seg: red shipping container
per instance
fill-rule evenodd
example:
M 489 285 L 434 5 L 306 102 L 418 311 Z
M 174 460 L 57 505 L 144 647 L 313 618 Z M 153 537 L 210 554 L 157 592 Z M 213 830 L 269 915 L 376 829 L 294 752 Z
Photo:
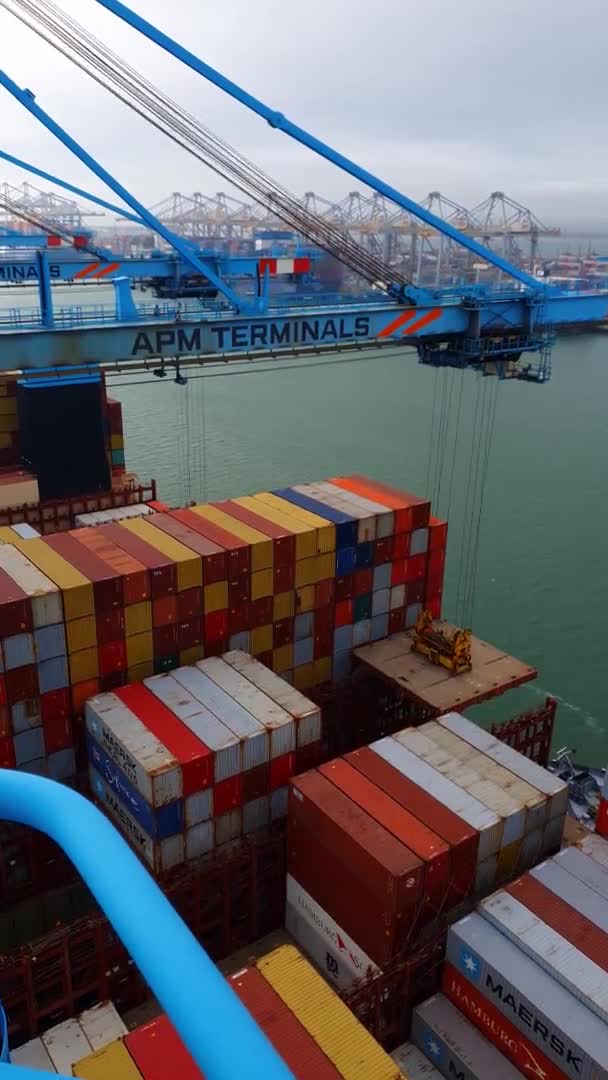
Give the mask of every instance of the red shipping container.
M 46 753 L 49 754 L 65 749 L 72 746 L 72 735 L 71 722 L 68 717 L 60 717 L 53 720 L 49 720 L 43 723 L 43 733 Z
M 8 737 L 0 738 L 0 767 L 5 768 L 15 768 L 16 764 L 12 737 Z
M 273 621 L 273 596 L 268 597 L 264 597 L 252 602 L 250 606 L 250 627 L 246 627 L 253 629 L 267 625 Z
M 144 565 L 118 546 L 107 539 L 101 532 L 99 528 L 93 527 L 73 530 L 69 535 L 93 552 L 103 561 L 122 577 L 124 602 L 125 606 L 147 600 L 150 596 L 150 584 L 148 571 Z
M 229 977 L 229 984 L 258 1024 L 292 1073 L 299 1080 L 340 1080 L 341 1075 L 322 1051 L 312 1037 L 259 971 L 254 968 L 246 968 Z
M 396 511 L 395 516 L 395 532 L 403 532 L 427 526 L 430 518 L 430 500 L 421 498 L 412 494 L 357 474 L 350 477 L 330 481 L 362 495 L 371 500 L 387 506 Z M 405 524 L 409 519 L 411 524 Z
M 354 575 L 349 575 L 344 577 L 339 577 L 335 579 L 335 598 L 336 602 L 343 600 L 352 598 L 354 591 Z
M 374 782 L 343 759 L 337 759 L 319 767 L 319 771 L 355 803 L 388 831 L 422 862 L 425 869 L 422 890 L 421 902 L 427 910 L 422 914 L 427 917 L 442 910 L 446 900 L 451 876 L 451 849 L 446 843 L 399 802 L 395 800 Z
M 153 525 L 180 542 L 185 546 L 200 556 L 203 564 L 203 584 L 207 585 L 227 579 L 228 571 L 228 561 L 225 549 L 183 523 L 170 514 L 156 514 L 149 519 Z
M 243 791 L 242 774 L 238 774 L 225 779 L 215 784 L 213 791 L 213 795 L 214 817 L 220 817 L 225 813 L 243 804 Z
M 447 521 L 431 516 L 429 523 L 429 550 L 432 552 L 438 549 L 445 549 L 447 545 L 448 525 Z
M 8 705 L 2 705 L 0 708 L 0 738 L 8 737 L 12 736 L 12 729 L 10 713 Z
M 70 692 L 68 688 L 48 692 L 40 696 L 40 702 L 41 716 L 43 725 L 48 722 L 52 723 L 57 720 L 69 718 L 72 710 Z
M 72 685 L 72 704 L 74 713 L 79 714 L 83 710 L 85 702 L 91 697 L 97 695 L 100 691 L 100 684 L 98 679 L 93 679 Z
M 86 577 L 88 581 L 92 582 L 96 612 L 104 611 L 122 607 L 124 603 L 122 576 L 90 550 L 68 533 L 58 533 L 43 538 L 43 542 L 59 554 L 73 567 Z
M 251 573 L 251 548 L 245 541 L 217 525 L 207 520 L 189 509 L 170 510 L 170 516 L 181 522 L 223 548 L 227 552 L 228 568 L 228 580 L 235 580 L 243 573 Z
M 109 525 L 100 527 L 100 532 L 108 539 L 127 552 L 148 569 L 150 586 L 150 593 L 152 598 L 164 596 L 177 592 L 177 566 L 166 556 L 135 534 L 117 524 L 113 523 Z
M 32 629 L 31 603 L 29 597 L 12 579 L 8 574 L 0 569 L 0 638 L 9 637 Z
M 17 702 L 27 700 L 38 697 L 39 693 L 37 673 L 36 665 L 28 665 L 5 672 L 7 698 L 10 705 L 16 704 Z
M 431 551 L 428 558 L 428 574 L 441 572 L 442 574 L 445 568 L 446 556 L 446 548 L 442 547 Z
M 203 618 L 197 618 L 177 624 L 177 638 L 179 651 L 184 650 L 203 644 Z M 214 613 L 224 615 L 224 623 L 227 624 L 227 617 L 226 612 Z M 205 618 L 210 618 L 213 616 L 208 616 Z
M 287 785 L 289 781 L 295 772 L 296 756 L 294 752 L 290 752 L 279 756 L 275 758 L 271 759 L 269 773 L 269 789 L 271 792 Z
M 153 628 L 153 646 L 155 658 L 165 657 L 175 655 L 179 652 L 177 624 L 173 623 L 162 627 Z
M 388 634 L 391 635 L 403 631 L 405 628 L 405 608 L 398 608 L 390 611 L 389 615 Z
M 404 532 L 397 535 L 393 538 L 393 547 L 392 558 L 394 561 L 408 558 L 410 553 L 411 533 L 409 532 Z
M 434 596 L 427 598 L 425 602 L 425 606 L 430 613 L 432 618 L 436 620 L 440 619 L 441 617 L 442 597 L 440 593 Z
M 228 582 L 228 596 L 229 608 L 242 608 L 249 604 L 251 592 L 251 582 L 249 573 L 244 573 L 235 580 Z
M 333 604 L 335 597 L 335 579 L 331 578 L 321 581 L 315 585 L 315 609 L 321 609 Z
M 153 628 L 161 627 L 178 622 L 178 598 L 174 595 L 170 595 L 165 597 L 160 597 L 152 601 L 152 618 Z M 190 589 L 188 593 L 196 592 L 200 593 L 201 589 Z
M 265 763 L 242 773 L 242 798 L 243 804 L 268 794 L 269 788 L 269 764 Z
M 206 644 L 219 641 L 228 637 L 228 610 L 223 610 L 210 613 L 204 616 L 203 627 L 204 640 Z M 197 644 L 200 642 L 192 642 L 192 644 Z M 184 644 L 183 648 L 189 647 Z
M 316 770 L 294 779 L 290 784 L 288 806 L 288 870 L 296 879 L 380 967 L 384 967 L 406 941 L 411 930 L 412 916 L 420 901 L 424 872 L 422 863 L 413 854 Z
M 424 579 L 426 575 L 427 559 L 426 554 L 418 554 L 420 555 L 411 556 L 407 561 L 407 580 L 410 581 Z
M 444 575 L 443 569 L 436 571 L 429 571 L 427 574 L 424 592 L 430 596 L 436 595 L 442 591 Z
M 268 650 L 261 653 L 256 656 L 256 659 L 262 664 L 272 670 L 273 662 L 273 654 L 272 650 Z
M 96 616 L 96 630 L 98 647 L 119 640 L 125 636 L 125 622 L 123 609 L 115 609 L 107 611 L 101 612 Z
M 170 621 L 184 621 L 194 617 L 201 617 L 203 613 L 203 590 L 199 587 L 195 587 L 183 591 L 178 594 L 178 603 L 177 618 Z
M 273 626 L 273 648 L 279 648 L 293 642 L 294 638 L 294 618 L 292 617 L 275 622 Z
M 373 568 L 365 568 L 354 571 L 354 580 L 353 595 L 356 597 L 370 594 L 373 590 Z
M 401 773 L 392 765 L 373 751 L 372 747 L 365 747 L 345 755 L 345 760 L 410 812 L 421 822 L 439 836 L 451 850 L 450 891 L 447 906 L 469 894 L 474 887 L 479 839 L 478 832 L 426 791 Z
M 391 572 L 391 586 L 405 584 L 408 579 L 408 559 L 400 559 L 393 562 Z
M 7 696 L 6 683 L 4 676 L 0 674 L 0 705 L 5 706 L 8 700 Z
M 250 604 L 245 604 L 235 608 L 231 607 L 228 613 L 228 634 L 233 635 L 248 630 L 251 624 L 250 609 Z
M 296 749 L 296 763 L 295 774 L 301 775 L 318 766 L 324 757 L 323 745 L 321 741 L 312 743 L 306 746 Z
M 117 688 L 128 684 L 129 680 L 128 675 L 128 669 L 120 671 L 116 671 L 104 676 L 99 679 L 99 688 L 102 693 L 112 692 Z
M 352 600 L 343 600 L 336 603 L 335 608 L 334 620 L 336 629 L 342 626 L 353 624 L 353 605 Z
M 559 896 L 530 875 L 526 875 L 503 888 L 540 919 L 601 968 L 608 972 L 608 934 L 595 923 L 583 915 Z
M 140 1027 L 124 1036 L 124 1044 L 141 1075 L 143 1080 L 167 1080 L 171 1077 L 181 1080 L 205 1080 L 203 1075 L 165 1014 L 151 1022 Z
M 291 566 L 295 561 L 295 533 L 289 532 L 286 528 L 247 508 L 231 500 L 212 504 L 230 516 L 254 529 L 273 540 L 273 566 Z
M 425 583 L 421 580 L 410 582 L 406 582 L 406 605 L 423 602 L 425 595 Z
M 332 655 L 333 649 L 333 645 L 334 631 L 332 626 L 325 626 L 318 630 L 315 626 L 314 637 L 314 658 L 315 660 Z
M 229 650 L 229 643 L 228 638 L 218 638 L 220 639 L 210 641 L 208 640 L 205 641 L 205 657 L 221 656 Z
M 204 743 L 199 739 L 151 692 L 139 682 L 116 690 L 118 697 L 174 756 L 181 766 L 184 798 L 213 784 L 214 766 L 214 755 Z
M 381 565 L 392 561 L 393 557 L 394 543 L 395 537 L 391 536 L 377 540 L 374 547 L 374 566 Z
M 314 622 L 315 631 L 318 630 L 322 632 L 329 630 L 333 631 L 335 623 L 335 606 L 330 604 L 319 608 L 315 611 Z
M 295 588 L 295 563 L 291 563 L 283 566 L 275 566 L 273 572 L 273 590 L 275 594 L 290 591 Z
M 124 640 L 104 644 L 98 648 L 99 665 L 99 674 L 102 678 L 128 668 L 126 644 Z

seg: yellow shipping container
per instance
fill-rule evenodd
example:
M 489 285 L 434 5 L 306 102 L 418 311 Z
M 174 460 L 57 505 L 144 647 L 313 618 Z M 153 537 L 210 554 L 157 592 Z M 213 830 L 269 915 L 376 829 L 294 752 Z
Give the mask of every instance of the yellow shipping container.
M 111 450 L 117 450 L 124 449 L 124 435 L 112 434 L 111 437 Z
M 228 583 L 226 580 L 204 586 L 204 610 L 205 614 L 228 609 Z
M 254 572 L 251 577 L 251 600 L 254 601 L 261 598 L 272 596 L 273 592 L 273 571 L 269 569 Z
M 0 398 L 8 397 L 8 385 L 6 380 L 0 380 Z
M 317 581 L 316 572 L 316 567 L 317 557 L 298 560 L 295 566 L 295 580 L 296 590 L 308 585 L 312 585 Z
M 192 551 L 183 544 L 154 526 L 142 518 L 122 520 L 119 524 L 150 544 L 174 562 L 177 566 L 178 591 L 184 591 L 188 589 L 202 586 L 203 581 L 201 557 Z
M 284 513 L 257 496 L 247 496 L 235 500 L 236 502 L 274 524 L 285 529 L 287 533 L 295 534 L 296 543 L 295 548 L 296 559 L 310 557 L 316 554 L 318 549 L 317 529 Z
M 505 882 L 514 877 L 518 871 L 522 846 L 522 841 L 520 840 L 503 848 L 498 855 L 496 881 L 496 885 Z
M 314 554 L 323 553 L 335 550 L 336 546 L 336 532 L 335 525 L 325 518 L 300 507 L 287 500 L 268 492 L 257 493 L 256 498 L 265 502 L 270 506 L 309 527 L 316 529 L 316 536 L 317 548 Z
M 129 668 L 139 664 L 153 661 L 154 654 L 153 637 L 151 630 L 126 638 L 127 662 Z
M 295 593 L 292 591 L 275 594 L 273 602 L 273 621 L 276 622 L 294 615 L 295 609 Z
M 155 674 L 153 661 L 146 661 L 134 665 L 128 668 L 128 681 L 129 683 L 142 681 L 147 678 L 151 677 Z
M 396 1064 L 361 1024 L 351 1011 L 294 946 L 285 944 L 257 961 L 258 970 L 303 1026 L 345 1080 L 400 1080 L 401 1074 Z
M 300 666 L 294 669 L 294 677 L 293 684 L 296 689 L 303 690 L 310 688 L 315 685 L 315 667 L 314 663 L 309 663 Z
M 97 647 L 97 635 L 96 620 L 94 616 L 85 616 L 87 617 L 72 620 L 66 624 L 66 630 L 68 653 L 73 654 L 85 649 Z
M 331 681 L 332 675 L 332 657 L 324 657 L 315 661 L 313 665 L 314 683 L 313 685 L 319 685 Z
M 17 417 L 17 397 L 0 397 L 0 416 L 8 416 Z
M 15 539 L 18 539 L 18 535 L 8 526 L 0 526 L 0 542 L 6 544 L 12 544 Z
M 198 661 L 204 659 L 204 647 L 201 645 L 195 646 L 185 650 L 182 650 L 179 654 L 180 665 L 185 666 L 190 666 L 194 664 Z
M 72 684 L 89 681 L 98 678 L 99 674 L 99 665 L 97 648 L 89 648 L 75 653 L 69 656 L 70 679 Z
M 142 1080 L 141 1074 L 135 1065 L 128 1051 L 121 1040 L 117 1040 L 79 1061 L 72 1066 L 72 1075 L 86 1080 Z
M 335 553 L 334 552 L 323 554 L 317 556 L 315 562 L 315 581 L 318 582 L 334 578 L 336 573 L 335 560 Z
M 152 605 L 150 601 L 143 601 L 135 604 L 129 605 L 124 609 L 125 623 L 125 636 L 128 638 L 152 630 Z
M 272 624 L 268 624 L 251 630 L 251 654 L 258 655 L 264 652 L 271 651 L 273 647 L 273 629 Z
M 293 644 L 287 644 L 273 650 L 273 671 L 278 674 L 293 668 Z
M 295 613 L 298 614 L 314 610 L 315 602 L 315 592 L 314 585 L 310 585 L 296 589 Z
M 9 449 L 12 445 L 12 440 L 11 433 L 7 432 L 0 432 L 0 449 Z
M 16 415 L 0 415 L 0 432 L 9 433 L 13 433 L 18 431 L 18 419 Z
M 257 530 L 232 517 L 223 511 L 208 504 L 202 504 L 190 508 L 205 519 L 221 527 L 251 546 L 252 572 L 273 568 L 273 541 Z
M 19 550 L 51 580 L 63 591 L 65 622 L 95 613 L 93 584 L 66 560 L 40 539 L 22 539 L 14 533 L 11 542 Z

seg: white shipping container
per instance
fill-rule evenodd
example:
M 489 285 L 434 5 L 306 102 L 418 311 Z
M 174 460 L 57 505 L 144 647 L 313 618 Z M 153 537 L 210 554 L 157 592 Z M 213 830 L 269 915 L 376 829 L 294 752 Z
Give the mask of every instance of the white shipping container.
M 219 657 L 213 657 L 196 663 L 196 667 L 209 677 L 265 727 L 269 734 L 271 759 L 293 752 L 296 748 L 295 723 L 292 716 L 265 693 L 255 686 L 243 675 Z
M 145 504 L 136 504 L 127 506 L 108 509 L 75 516 L 75 521 L 76 527 L 88 527 L 96 525 L 110 524 L 110 523 L 128 518 L 147 516 L 153 512 L 151 508 Z
M 327 482 L 323 482 L 318 486 L 324 489 L 335 491 L 345 503 L 356 507 L 361 511 L 376 519 L 376 524 L 374 538 L 380 539 L 394 535 L 394 511 L 388 507 L 357 493 Z
M 198 668 L 181 667 L 172 672 L 172 677 L 184 687 L 207 708 L 241 741 L 241 771 L 245 772 L 269 761 L 269 738 L 265 727 L 244 708 Z
M 186 831 L 185 847 L 186 860 L 191 860 L 202 856 L 213 849 L 215 837 L 214 824 L 212 820 L 208 820 L 193 826 Z
M 242 835 L 242 812 L 240 808 L 236 808 L 214 819 L 214 834 L 216 847 L 229 842 L 238 838 Z
M 346 989 L 369 972 L 376 973 L 380 970 L 358 945 L 296 880 L 292 875 L 287 874 L 286 917 L 286 928 L 339 989 Z
M 91 1053 L 93 1049 L 80 1025 L 76 1019 L 70 1019 L 55 1026 L 42 1034 L 42 1041 L 56 1071 L 61 1075 L 68 1076 L 72 1075 L 72 1066 L 78 1061 Z
M 322 735 L 321 712 L 320 708 L 279 676 L 271 671 L 254 658 L 243 652 L 233 650 L 223 655 L 223 659 L 242 674 L 293 717 L 296 725 L 296 737 L 297 747 L 301 748 L 320 741 Z
M 93 767 L 89 764 L 89 778 L 92 791 L 107 814 L 115 823 L 137 853 L 150 867 L 157 874 L 167 871 L 184 862 L 185 854 L 184 835 L 176 834 L 158 842 L 153 841 L 127 809 L 116 793 Z
M 192 731 L 214 755 L 214 782 L 218 783 L 222 780 L 239 774 L 241 770 L 241 760 L 240 741 L 225 725 L 196 698 L 183 687 L 171 674 L 150 677 L 144 680 L 144 685 Z
M 98 1050 L 127 1034 L 127 1029 L 112 1002 L 107 1001 L 98 1004 L 80 1014 L 78 1021 L 93 1050 Z
M 40 698 L 35 698 L 22 701 L 17 703 L 11 707 L 11 725 L 13 734 L 18 734 L 42 725 Z
M 49 1073 L 56 1073 L 56 1070 L 41 1038 L 35 1038 L 15 1049 L 10 1051 L 11 1063 L 13 1065 Z
M 568 805 L 568 787 L 566 783 L 505 743 L 499 740 L 462 715 L 451 712 L 438 719 L 439 723 L 455 734 L 459 736 L 544 794 L 549 802 L 548 815 L 549 819 L 565 815 Z
M 475 893 L 479 895 L 487 895 L 495 887 L 496 883 L 498 867 L 498 858 L 495 854 L 487 858 L 482 862 L 477 864 L 475 880 Z
M 406 598 L 405 585 L 402 584 L 391 587 L 390 594 L 390 610 L 395 610 L 404 607 Z
M 288 794 L 289 790 L 288 786 L 284 786 L 272 792 L 270 796 L 270 811 L 271 821 L 287 818 Z
M 18 536 L 24 539 L 31 539 L 40 538 L 41 534 L 37 531 L 28 523 L 22 523 L 11 526 L 12 531 Z
M 357 500 L 356 496 L 348 498 L 349 493 L 338 488 L 332 489 L 332 485 L 321 482 L 294 488 L 302 493 L 347 515 L 357 521 L 357 543 L 364 543 L 371 542 L 376 539 L 376 515 L 367 508 L 362 507 Z
M 243 631 L 232 635 L 229 639 L 229 648 L 232 650 L 242 650 L 246 652 L 249 652 L 251 648 L 251 631 Z
M 4 667 L 7 672 L 20 667 L 31 665 L 35 663 L 35 655 L 33 634 L 26 633 L 22 633 L 14 636 L 4 638 L 3 643 Z
M 439 1068 L 442 1075 L 470 1080 L 521 1080 L 521 1073 L 501 1053 L 456 1007 L 445 995 L 438 993 L 413 1010 L 411 1037 L 416 1046 Z
M 181 767 L 173 755 L 113 693 L 106 693 L 89 699 L 85 706 L 85 720 L 87 729 L 96 741 L 121 768 L 129 780 L 152 807 L 156 808 L 182 797 L 183 792 Z
M 603 868 L 591 858 L 578 849 L 571 847 L 560 852 L 554 857 L 553 861 L 574 876 L 608 900 L 608 871 Z
M 499 850 L 502 832 L 502 822 L 493 812 L 412 753 L 394 737 L 386 737 L 371 744 L 371 749 L 382 757 L 411 780 L 445 805 L 479 833 L 478 866 Z
M 428 549 L 429 531 L 427 527 L 413 530 L 410 537 L 410 555 L 412 556 L 426 553 Z
M 544 886 L 596 925 L 599 929 L 608 934 L 608 901 L 591 887 L 571 874 L 552 859 L 532 869 L 529 873 Z
M 529 869 L 537 863 L 542 856 L 542 848 L 544 836 L 544 830 L 540 829 L 528 834 L 523 838 L 517 870 L 517 874 Z
M 608 1018 L 608 973 L 595 963 L 513 896 L 501 890 L 481 903 L 478 912 L 527 955 L 604 1021 Z
M 392 1052 L 390 1056 L 401 1072 L 403 1077 L 409 1080 L 441 1080 L 442 1075 L 420 1051 L 411 1043 L 405 1043 Z
M 581 843 L 581 850 L 591 858 L 602 866 L 608 868 L 608 841 L 595 832 L 587 833 Z
M 244 835 L 257 831 L 259 829 L 267 827 L 270 823 L 270 800 L 268 795 L 259 797 L 244 804 L 242 810 L 242 830 Z
M 37 663 L 65 656 L 67 655 L 67 650 L 64 624 L 54 624 L 34 630 L 34 642 L 36 658 Z
M 389 611 L 390 605 L 390 588 L 384 588 L 372 593 L 372 617 L 385 614 Z
M 353 648 L 357 648 L 367 643 L 371 640 L 372 624 L 371 619 L 364 619 L 353 624 Z
M 191 827 L 207 821 L 213 817 L 214 800 L 213 799 L 213 787 L 196 792 L 184 799 L 184 819 L 187 827 Z
M 32 609 L 32 619 L 34 628 L 61 623 L 64 617 L 62 595 L 58 587 L 19 551 L 11 545 L 0 545 L 0 566 L 30 598 Z

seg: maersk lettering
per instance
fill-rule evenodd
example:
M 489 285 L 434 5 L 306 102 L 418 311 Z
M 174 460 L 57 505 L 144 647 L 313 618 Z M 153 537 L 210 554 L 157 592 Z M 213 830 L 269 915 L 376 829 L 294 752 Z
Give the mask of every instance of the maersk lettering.
M 458 1068 L 456 1064 L 451 1057 L 448 1064 L 448 1075 L 456 1078 L 456 1080 L 465 1080 L 465 1072 Z
M 110 792 L 106 792 L 105 798 L 106 802 L 113 813 L 118 818 L 133 841 L 143 849 L 146 844 L 146 837 L 136 825 L 130 817 L 124 810 L 116 799 L 114 799 Z
M 573 1070 L 578 1074 L 582 1073 L 583 1059 L 574 1053 L 570 1047 L 566 1045 L 562 1039 L 528 1009 L 519 1002 L 512 993 L 505 989 L 500 982 L 494 983 L 491 973 L 486 971 L 485 982 L 486 988 L 509 1009 L 539 1037 L 554 1054 L 562 1058 L 568 1068 Z
M 135 762 L 113 735 L 107 728 L 103 727 L 102 732 L 103 745 L 107 748 L 108 754 L 121 765 L 128 778 L 136 782 L 137 778 L 137 767 Z

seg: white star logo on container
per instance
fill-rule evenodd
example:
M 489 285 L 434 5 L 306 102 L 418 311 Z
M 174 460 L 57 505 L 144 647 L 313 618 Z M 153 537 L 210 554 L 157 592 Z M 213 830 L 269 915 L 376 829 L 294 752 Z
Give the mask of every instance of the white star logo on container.
M 430 1033 L 425 1042 L 425 1048 L 428 1055 L 436 1060 L 439 1060 L 441 1053 L 441 1047 L 438 1042 Z
M 480 969 L 480 961 L 470 949 L 463 948 L 460 954 L 460 967 L 467 977 L 474 980 L 478 978 Z

